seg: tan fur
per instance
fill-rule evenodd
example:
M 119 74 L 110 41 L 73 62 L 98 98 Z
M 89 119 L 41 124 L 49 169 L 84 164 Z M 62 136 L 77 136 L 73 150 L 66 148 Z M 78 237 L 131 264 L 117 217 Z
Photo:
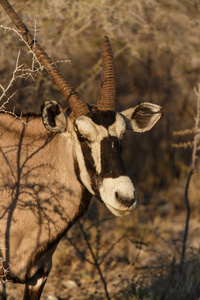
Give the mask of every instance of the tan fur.
M 0 244 L 5 262 L 5 266 L 10 268 L 10 275 L 18 277 L 20 281 L 25 281 L 26 276 L 31 277 L 44 262 L 47 256 L 46 265 L 47 272 L 51 263 L 51 255 L 59 239 L 72 224 L 78 216 L 84 213 L 88 205 L 89 201 L 88 193 L 82 204 L 83 191 L 81 186 L 75 175 L 74 164 L 74 153 L 72 137 L 68 139 L 66 135 L 50 133 L 44 128 L 41 117 L 30 117 L 26 126 L 19 120 L 7 114 L 0 114 Z M 71 121 L 69 117 L 69 132 L 66 134 L 70 135 L 70 128 L 73 120 L 73 116 Z M 28 264 L 31 268 L 26 275 Z M 27 121 L 25 116 L 23 121 Z

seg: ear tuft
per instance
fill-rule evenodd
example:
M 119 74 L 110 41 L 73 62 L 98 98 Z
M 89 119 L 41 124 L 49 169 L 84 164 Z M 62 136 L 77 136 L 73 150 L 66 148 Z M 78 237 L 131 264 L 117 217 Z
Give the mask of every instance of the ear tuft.
M 42 105 L 41 109 L 43 122 L 46 129 L 52 132 L 62 133 L 66 131 L 67 129 L 67 120 L 63 109 L 61 105 L 57 101 L 53 100 L 51 101 L 47 101 Z
M 127 127 L 127 128 L 136 132 L 145 132 L 150 130 L 162 116 L 162 111 L 161 113 L 162 108 L 158 105 L 146 102 L 144 103 L 139 104 L 135 107 L 127 110 L 120 113 L 124 115 Z

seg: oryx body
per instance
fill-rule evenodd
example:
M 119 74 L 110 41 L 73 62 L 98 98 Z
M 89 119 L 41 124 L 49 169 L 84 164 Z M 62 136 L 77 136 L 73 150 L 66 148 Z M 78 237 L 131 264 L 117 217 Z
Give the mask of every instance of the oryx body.
M 0 192 L 1 196 L 0 209 L 0 245 L 5 260 L 4 264 L 5 268 L 10 268 L 9 276 L 16 281 L 23 282 L 35 275 L 38 271 L 46 273 L 50 266 L 52 253 L 59 240 L 75 221 L 79 217 L 86 211 L 91 197 L 87 191 L 81 184 L 76 175 L 75 152 L 75 145 L 73 142 L 73 138 L 49 133 L 44 127 L 41 118 L 30 117 L 27 125 L 9 115 L 4 114 L 0 114 L 0 161 L 1 165 L 0 174 Z M 50 255 L 50 260 L 45 258 Z
M 115 215 L 124 215 L 130 212 L 135 206 L 136 202 L 135 189 L 125 170 L 121 155 L 121 141 L 127 126 L 126 117 L 121 114 L 111 111 L 104 111 L 93 110 L 86 116 L 74 117 L 73 112 L 68 116 L 56 101 L 45 103 L 43 111 L 43 119 L 50 130 L 51 125 L 46 123 L 48 118 L 47 114 L 53 115 L 54 110 L 60 113 L 52 118 L 57 118 L 51 132 L 44 127 L 41 116 L 25 116 L 22 121 L 6 113 L 0 114 L 0 193 L 1 197 L 0 208 L 0 242 L 1 250 L 4 260 L 4 267 L 9 269 L 8 277 L 15 282 L 25 283 L 34 290 L 38 281 L 45 280 L 51 268 L 52 255 L 59 241 L 76 220 L 86 212 L 91 198 L 93 195 L 102 200 Z M 147 103 L 143 105 L 157 110 L 159 107 Z M 58 122 L 59 118 L 65 117 L 65 122 Z
M 58 102 L 54 101 L 46 102 L 43 107 L 41 116 L 27 115 L 20 119 L 5 113 L 0 113 L 0 247 L 5 269 L 9 268 L 8 279 L 26 284 L 24 299 L 39 299 L 45 282 L 52 265 L 52 256 L 59 241 L 74 223 L 79 218 L 86 212 L 92 195 L 104 202 L 111 212 L 118 216 L 128 214 L 136 206 L 136 193 L 131 179 L 127 176 L 121 155 L 121 142 L 126 129 L 143 132 L 151 129 L 161 116 L 161 110 L 160 106 L 148 103 L 141 104 L 120 113 L 114 111 L 114 69 L 112 53 L 109 41 L 106 36 L 103 54 L 103 76 L 100 97 L 96 106 L 90 107 L 82 101 L 68 83 L 62 89 L 68 96 L 69 109 L 64 110 Z M 58 71 L 50 69 L 51 76 Z M 1 0 L 1 5 L 5 4 L 6 0 Z

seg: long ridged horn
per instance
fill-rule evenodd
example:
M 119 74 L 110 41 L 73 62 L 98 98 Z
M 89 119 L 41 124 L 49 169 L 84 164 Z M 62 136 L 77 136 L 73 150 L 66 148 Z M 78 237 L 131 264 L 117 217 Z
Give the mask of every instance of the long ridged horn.
M 18 15 L 12 7 L 7 0 L 0 0 L 0 3 L 12 21 L 21 33 L 23 38 L 32 50 L 40 63 L 46 70 L 50 76 L 62 93 L 67 100 L 70 107 L 74 113 L 76 117 L 78 116 L 87 114 L 89 111 L 87 104 L 80 98 L 74 89 L 66 80 L 60 73 L 56 66 L 53 63 L 47 54 L 37 42 L 33 36 L 22 21 Z
M 104 44 L 102 54 L 102 63 L 103 73 L 102 78 L 101 89 L 99 99 L 97 105 L 98 109 L 103 111 L 110 110 L 115 110 L 115 92 L 116 94 L 115 85 L 115 71 L 114 60 L 111 45 L 109 40 L 107 36 L 105 36 Z

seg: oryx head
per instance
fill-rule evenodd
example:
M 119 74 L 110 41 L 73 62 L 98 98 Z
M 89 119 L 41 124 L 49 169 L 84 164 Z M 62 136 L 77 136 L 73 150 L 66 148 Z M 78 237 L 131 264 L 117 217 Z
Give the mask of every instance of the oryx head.
M 132 181 L 127 175 L 121 155 L 122 141 L 124 134 L 126 130 L 132 130 L 138 132 L 144 132 L 150 130 L 161 117 L 161 107 L 157 105 L 149 103 L 142 103 L 134 107 L 119 113 L 115 111 L 115 83 L 114 64 L 112 52 L 108 37 L 105 37 L 104 46 L 102 56 L 103 72 L 100 97 L 96 106 L 89 106 L 80 99 L 75 91 L 71 89 L 69 93 L 68 102 L 71 109 L 65 112 L 59 103 L 55 101 L 45 102 L 42 111 L 43 121 L 45 126 L 48 130 L 62 134 L 67 138 L 71 138 L 74 140 L 75 150 L 74 154 L 77 177 L 88 190 L 93 195 L 104 202 L 111 212 L 117 216 L 126 214 L 136 206 L 136 193 Z

